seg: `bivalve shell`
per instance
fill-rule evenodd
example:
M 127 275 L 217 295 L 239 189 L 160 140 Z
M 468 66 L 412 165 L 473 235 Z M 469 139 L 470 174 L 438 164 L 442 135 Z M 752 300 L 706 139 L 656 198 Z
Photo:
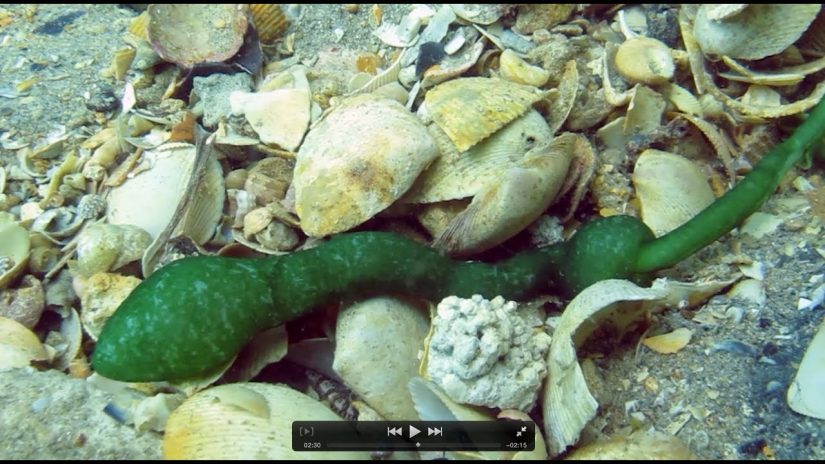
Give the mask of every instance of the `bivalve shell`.
M 349 98 L 329 113 L 308 134 L 297 155 L 293 183 L 295 190 L 295 209 L 301 221 L 301 227 L 310 236 L 318 237 L 347 230 L 362 223 L 387 207 L 407 191 L 419 174 L 438 154 L 436 144 L 423 124 L 396 101 L 366 94 Z
M 333 459 L 369 460 L 369 452 L 297 452 L 292 449 L 292 422 L 298 420 L 342 421 L 339 417 L 323 404 L 303 394 L 284 386 L 255 383 L 236 383 L 211 388 L 200 392 L 188 399 L 171 414 L 166 424 L 163 442 L 163 455 L 165 459 L 275 459 L 279 460 L 304 459 L 318 460 Z
M 738 59 L 755 60 L 780 53 L 799 39 L 816 17 L 822 6 L 816 4 L 752 4 L 739 13 L 721 20 L 710 19 L 709 5 L 703 5 L 698 9 L 695 20 L 693 33 L 704 54 L 725 55 Z
M 210 62 L 219 62 L 229 59 L 240 49 L 248 24 L 245 5 L 235 4 L 153 4 L 148 7 L 149 21 L 147 34 L 149 42 L 158 54 L 165 60 L 190 68 L 199 63 Z
M 506 79 L 516 83 L 540 87 L 546 83 L 549 79 L 550 73 L 546 70 L 540 67 L 531 65 L 526 62 L 510 49 L 505 49 L 500 56 L 500 69 L 502 76 Z
M 28 232 L 14 221 L 14 217 L 8 213 L 0 213 L 0 289 L 6 288 L 26 267 L 30 253 L 31 246 Z
M 42 361 L 47 359 L 47 352 L 35 334 L 30 330 L 18 322 L 8 318 L 0 317 L 0 369 L 23 367 L 29 366 L 32 361 Z
M 282 36 L 289 26 L 289 21 L 283 12 L 279 4 L 250 4 L 250 14 L 255 25 L 261 42 L 265 44 L 270 44 L 275 42 L 275 40 Z
M 631 84 L 642 83 L 650 85 L 657 85 L 666 83 L 673 77 L 675 70 L 675 64 L 669 47 L 657 39 L 639 36 L 625 41 L 618 48 L 615 58 L 615 68 Z
M 455 79 L 439 85 L 429 91 L 425 97 L 426 110 L 432 119 L 448 136 L 455 145 L 459 152 L 463 152 L 483 140 L 523 114 L 536 102 L 544 96 L 544 92 L 534 87 L 515 83 L 503 79 L 474 77 Z
M 714 201 L 715 197 L 707 181 L 707 176 L 690 160 L 675 154 L 648 148 L 641 154 L 636 163 L 633 175 L 633 182 L 641 204 L 642 219 L 657 236 L 661 236 L 686 222 Z
M 392 298 L 380 297 L 370 299 L 350 306 L 339 313 L 336 329 L 336 344 L 333 369 L 364 401 L 388 420 L 412 420 L 417 417 L 411 397 L 406 393 L 406 385 L 417 373 L 417 355 L 423 344 L 429 328 L 429 319 L 424 311 L 407 302 Z

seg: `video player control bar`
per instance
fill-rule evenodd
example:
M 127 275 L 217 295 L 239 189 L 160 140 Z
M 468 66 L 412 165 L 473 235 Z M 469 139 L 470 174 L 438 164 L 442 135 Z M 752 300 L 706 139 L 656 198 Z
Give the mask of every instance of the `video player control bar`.
M 535 447 L 535 423 L 528 421 L 501 420 L 464 422 L 454 421 L 371 421 L 357 422 L 335 421 L 295 421 L 292 425 L 292 445 L 294 451 L 367 451 L 416 450 L 439 451 L 532 451 Z

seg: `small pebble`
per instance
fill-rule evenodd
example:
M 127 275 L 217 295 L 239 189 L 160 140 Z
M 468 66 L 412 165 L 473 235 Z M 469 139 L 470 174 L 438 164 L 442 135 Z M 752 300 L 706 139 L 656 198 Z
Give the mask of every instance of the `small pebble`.
M 33 402 L 31 408 L 34 413 L 39 413 L 49 406 L 51 402 L 51 398 L 47 396 L 39 398 Z

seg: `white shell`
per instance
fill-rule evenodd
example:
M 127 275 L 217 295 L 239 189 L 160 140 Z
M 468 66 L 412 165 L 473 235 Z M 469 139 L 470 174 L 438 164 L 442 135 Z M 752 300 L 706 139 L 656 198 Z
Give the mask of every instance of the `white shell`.
M 168 144 L 143 153 L 150 168 L 127 180 L 121 185 L 112 189 L 108 198 L 107 219 L 110 224 L 129 224 L 134 225 L 148 232 L 154 241 L 173 218 L 176 209 L 190 180 L 195 154 L 195 146 L 188 144 Z M 224 195 L 222 170 L 216 159 L 209 159 L 203 177 L 198 185 L 190 212 L 184 219 L 183 232 L 200 244 L 206 242 L 213 234 L 222 211 Z
M 381 297 L 368 299 L 342 310 L 339 314 L 336 329 L 336 344 L 333 368 L 346 384 L 368 404 L 388 420 L 413 420 L 416 416 L 412 400 L 406 392 L 406 384 L 417 375 L 418 365 L 417 357 L 429 329 L 429 319 L 425 312 L 411 304 L 402 300 Z
M 310 117 L 310 95 L 307 90 L 300 88 L 290 88 L 288 89 L 278 89 L 266 92 L 250 93 L 244 94 L 243 112 L 247 120 L 263 142 L 269 144 L 275 144 L 291 152 L 297 149 L 309 125 Z
M 309 132 L 297 155 L 293 184 L 295 191 L 295 209 L 301 221 L 301 227 L 308 236 L 318 237 L 345 231 L 362 223 L 387 207 L 407 191 L 419 174 L 438 154 L 436 144 L 423 124 L 396 101 L 366 94 L 349 98 L 329 113 Z
M 284 386 L 258 383 L 236 383 L 210 388 L 200 392 L 186 400 L 181 406 L 174 410 L 166 424 L 163 442 L 163 455 L 165 459 L 238 459 L 313 460 L 339 459 L 369 460 L 369 452 L 305 452 L 292 450 L 292 421 L 342 421 L 339 417 L 323 404 L 303 394 Z
M 821 6 L 817 4 L 752 4 L 739 13 L 721 20 L 710 19 L 713 12 L 708 5 L 701 5 L 696 14 L 693 33 L 704 54 L 727 55 L 733 58 L 756 60 L 779 53 L 799 39 L 816 17 Z
M 641 205 L 642 220 L 657 236 L 661 236 L 683 224 L 707 207 L 716 199 L 707 181 L 707 176 L 696 164 L 684 157 L 671 153 L 652 149 L 648 149 L 641 154 L 636 163 L 632 179 Z
M 662 84 L 668 81 L 674 76 L 675 66 L 671 52 L 668 46 L 656 39 L 645 37 L 634 37 L 622 43 L 617 50 L 615 58 L 615 68 L 630 84 L 641 83 L 652 85 Z
M 825 323 L 821 323 L 816 333 L 810 343 L 803 357 L 796 375 L 787 392 L 787 401 L 790 408 L 799 413 L 820 419 L 825 419 L 825 396 L 823 392 L 825 388 Z

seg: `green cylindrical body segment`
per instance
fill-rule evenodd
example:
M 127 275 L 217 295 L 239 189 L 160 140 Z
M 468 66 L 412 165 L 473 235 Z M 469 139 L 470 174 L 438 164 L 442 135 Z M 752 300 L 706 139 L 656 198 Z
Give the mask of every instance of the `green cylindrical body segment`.
M 254 260 L 217 257 L 193 257 L 174 262 L 162 268 L 136 287 L 107 322 L 98 340 L 92 359 L 93 368 L 101 375 L 117 380 L 134 381 L 179 380 L 203 374 L 229 361 L 249 339 L 251 335 L 266 327 L 271 327 L 274 318 L 272 312 L 271 269 L 275 261 L 271 259 Z

